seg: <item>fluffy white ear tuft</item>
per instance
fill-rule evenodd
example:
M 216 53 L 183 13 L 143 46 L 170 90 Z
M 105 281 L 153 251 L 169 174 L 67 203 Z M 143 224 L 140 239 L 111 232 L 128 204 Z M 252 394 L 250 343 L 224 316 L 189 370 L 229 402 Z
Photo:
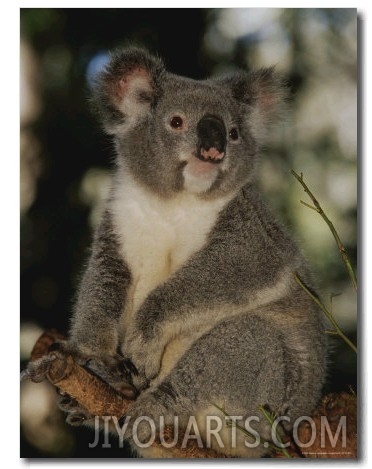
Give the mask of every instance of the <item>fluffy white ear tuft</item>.
M 272 123 L 285 117 L 286 103 L 288 96 L 288 89 L 282 77 L 276 72 L 273 66 L 269 68 L 263 68 L 249 73 L 243 72 L 231 75 L 224 78 L 224 82 L 230 86 L 234 98 L 240 103 L 247 105 L 247 112 L 246 116 L 255 138 L 260 142 L 264 139 Z
M 105 129 L 109 133 L 114 134 L 120 131 L 122 132 L 129 129 L 150 112 L 153 103 L 160 89 L 160 78 L 165 71 L 162 61 L 141 49 L 131 48 L 114 54 L 106 68 L 97 78 L 94 88 L 92 102 L 102 121 Z
M 276 73 L 274 67 L 263 68 L 251 73 L 249 77 L 250 79 L 247 89 L 249 96 L 251 97 L 252 103 L 262 113 L 264 118 L 271 120 L 281 113 L 288 94 L 288 91 L 281 76 Z
M 285 117 L 286 103 L 288 96 L 288 89 L 280 75 L 276 73 L 274 67 L 263 68 L 251 73 L 247 89 L 252 104 L 251 127 L 258 141 L 261 142 L 265 139 L 270 129 L 271 124 Z
M 123 115 L 127 117 L 126 122 L 126 127 L 131 123 L 135 123 L 141 116 L 146 115 L 150 109 L 154 96 L 154 90 L 151 78 L 147 70 L 141 67 L 137 67 L 121 78 L 116 84 L 116 89 L 113 97 L 116 102 L 118 110 L 122 112 Z

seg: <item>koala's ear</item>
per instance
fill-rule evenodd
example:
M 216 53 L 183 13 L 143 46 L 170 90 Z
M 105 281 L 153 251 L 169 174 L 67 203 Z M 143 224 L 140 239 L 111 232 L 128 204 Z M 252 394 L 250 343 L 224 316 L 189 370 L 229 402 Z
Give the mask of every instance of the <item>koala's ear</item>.
M 269 125 L 284 116 L 289 93 L 288 88 L 282 76 L 275 71 L 274 67 L 263 68 L 247 73 L 238 74 L 231 78 L 230 85 L 234 98 L 240 102 L 248 105 L 250 112 L 246 115 L 252 128 L 258 138 L 264 135 Z
M 113 54 L 108 64 L 102 72 L 96 77 L 93 89 L 92 102 L 94 110 L 98 113 L 106 131 L 111 134 L 131 128 L 142 118 L 148 114 L 160 91 L 161 76 L 165 71 L 163 62 L 158 58 L 151 55 L 145 50 L 137 48 L 130 48 Z

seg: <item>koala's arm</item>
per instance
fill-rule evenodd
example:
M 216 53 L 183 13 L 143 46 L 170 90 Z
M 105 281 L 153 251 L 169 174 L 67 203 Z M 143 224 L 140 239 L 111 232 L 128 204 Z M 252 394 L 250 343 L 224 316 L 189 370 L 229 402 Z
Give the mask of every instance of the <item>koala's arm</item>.
M 130 328 L 127 332 L 123 350 L 138 368 L 149 380 L 158 374 L 162 354 L 168 342 L 178 335 L 192 333 L 195 337 L 204 327 L 212 327 L 223 319 L 282 298 L 288 294 L 295 284 L 291 270 L 296 251 L 288 246 L 286 240 L 282 240 L 286 250 L 281 252 L 280 241 L 271 238 L 261 223 L 260 217 L 254 213 L 251 220 L 240 220 L 239 203 L 234 208 L 229 207 L 226 211 L 226 226 L 217 227 L 204 248 L 193 256 L 186 264 L 163 284 L 150 293 L 136 314 Z M 273 225 L 273 233 L 278 228 Z M 288 263 L 282 259 L 288 259 Z
M 127 291 L 130 281 L 130 271 L 118 252 L 118 244 L 108 210 L 104 215 L 93 242 L 91 256 L 80 285 L 69 335 L 71 347 L 86 356 L 113 356 L 117 353 L 119 321 L 122 313 Z

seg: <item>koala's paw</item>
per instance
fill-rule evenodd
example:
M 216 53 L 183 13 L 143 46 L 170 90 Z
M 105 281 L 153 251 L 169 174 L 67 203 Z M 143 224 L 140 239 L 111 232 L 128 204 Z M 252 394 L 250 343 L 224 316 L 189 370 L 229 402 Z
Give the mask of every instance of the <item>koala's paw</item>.
M 49 348 L 46 354 L 40 357 L 29 362 L 27 366 L 21 373 L 21 381 L 25 379 L 29 379 L 36 383 L 43 381 L 46 377 L 49 371 L 51 365 L 60 355 L 64 353 L 63 350 L 67 341 L 60 340 L 53 343 Z
M 159 345 L 152 343 L 147 343 L 142 347 L 138 346 L 132 349 L 131 358 L 132 362 L 135 364 L 138 370 L 138 375 L 133 377 L 133 381 L 137 386 L 140 381 L 144 386 L 144 383 L 148 383 L 155 378 L 159 373 L 160 369 L 163 350 Z
M 125 397 L 128 399 L 135 399 L 138 394 L 138 388 L 135 386 L 133 378 L 138 375 L 138 371 L 131 361 L 123 358 L 119 356 L 115 357 L 109 356 L 105 356 L 101 357 L 91 357 L 86 361 L 84 366 L 90 371 L 97 375 Z
M 147 388 L 149 385 L 149 381 L 146 377 L 142 369 L 137 369 L 137 368 L 130 359 L 127 358 L 122 360 L 122 364 L 121 365 L 124 373 L 128 376 L 128 380 L 134 385 L 136 389 L 140 392 Z
M 128 355 L 138 371 L 138 375 L 132 375 L 134 384 L 142 389 L 148 386 L 150 381 L 156 378 L 160 371 L 162 358 L 165 346 L 161 342 L 159 338 L 152 339 L 143 336 L 140 330 L 134 329 L 128 332 L 123 348 L 124 354 L 128 351 Z
M 72 356 L 75 362 L 100 378 L 128 399 L 135 399 L 139 393 L 133 384 L 132 377 L 137 372 L 136 368 L 120 355 L 111 355 L 104 352 L 100 353 L 96 351 L 90 351 L 88 347 L 79 346 L 68 341 L 64 343 L 57 343 L 53 344 L 53 349 L 55 353 L 68 354 Z
M 69 394 L 58 391 L 58 395 L 57 404 L 60 409 L 67 414 L 66 418 L 66 422 L 72 426 L 89 425 L 94 423 L 94 416 L 91 414 L 73 398 Z

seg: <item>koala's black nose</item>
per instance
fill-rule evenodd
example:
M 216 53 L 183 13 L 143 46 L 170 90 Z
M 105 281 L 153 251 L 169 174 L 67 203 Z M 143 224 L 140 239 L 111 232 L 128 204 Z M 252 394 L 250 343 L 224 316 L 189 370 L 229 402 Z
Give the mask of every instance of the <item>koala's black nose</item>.
M 197 123 L 197 130 L 198 142 L 196 156 L 202 160 L 217 163 L 221 162 L 225 156 L 226 146 L 226 130 L 223 121 L 218 117 L 211 115 L 206 115 Z

